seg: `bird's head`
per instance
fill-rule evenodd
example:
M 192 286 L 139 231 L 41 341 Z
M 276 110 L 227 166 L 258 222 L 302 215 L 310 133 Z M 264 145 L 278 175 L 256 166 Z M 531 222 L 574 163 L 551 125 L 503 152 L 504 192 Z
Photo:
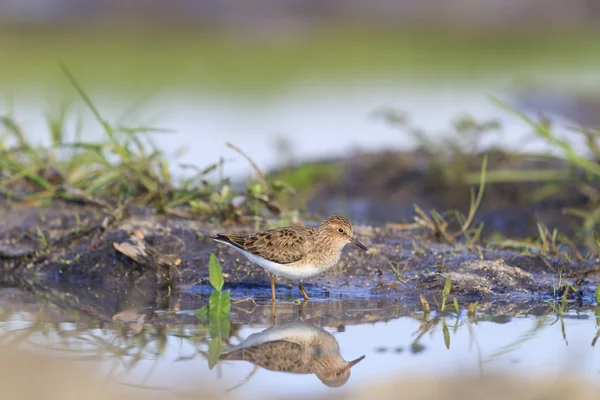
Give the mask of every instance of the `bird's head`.
M 318 229 L 320 234 L 321 234 L 329 240 L 333 241 L 338 247 L 341 250 L 346 244 L 351 243 L 365 251 L 368 249 L 354 237 L 352 225 L 345 217 L 339 216 L 331 216 L 326 219 L 320 224 Z

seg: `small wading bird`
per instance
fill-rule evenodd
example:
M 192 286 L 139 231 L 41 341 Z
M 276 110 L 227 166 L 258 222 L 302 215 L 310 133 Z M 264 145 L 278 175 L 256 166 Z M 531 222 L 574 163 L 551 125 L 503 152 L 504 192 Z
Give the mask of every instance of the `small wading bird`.
M 365 358 L 364 355 L 350 362 L 345 361 L 340 354 L 339 344 L 333 335 L 321 328 L 313 325 L 296 321 L 273 326 L 259 333 L 251 334 L 248 338 L 220 355 L 220 360 L 242 360 L 247 361 L 259 367 L 272 371 L 286 372 L 298 374 L 314 374 L 326 385 L 330 387 L 338 387 L 344 385 L 349 379 L 352 367 Z
M 345 218 L 341 216 L 331 216 L 323 221 L 317 228 L 302 226 L 293 226 L 277 228 L 246 236 L 238 234 L 218 234 L 211 239 L 227 245 L 242 253 L 246 258 L 262 267 L 271 274 L 272 301 L 275 302 L 275 286 L 277 277 L 282 277 L 290 280 L 299 282 L 299 288 L 305 300 L 310 300 L 302 284 L 303 280 L 320 274 L 330 269 L 340 260 L 341 252 L 346 244 L 351 243 L 366 251 L 368 249 L 354 237 L 351 223 Z

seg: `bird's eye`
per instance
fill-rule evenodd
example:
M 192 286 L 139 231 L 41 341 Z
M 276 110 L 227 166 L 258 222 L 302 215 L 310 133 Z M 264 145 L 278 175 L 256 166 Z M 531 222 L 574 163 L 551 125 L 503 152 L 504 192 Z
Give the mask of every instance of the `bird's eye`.
M 344 229 L 342 228 L 338 228 L 338 232 L 340 233 L 344 233 Z
M 341 376 L 341 372 L 336 372 L 336 374 L 334 374 L 338 377 Z

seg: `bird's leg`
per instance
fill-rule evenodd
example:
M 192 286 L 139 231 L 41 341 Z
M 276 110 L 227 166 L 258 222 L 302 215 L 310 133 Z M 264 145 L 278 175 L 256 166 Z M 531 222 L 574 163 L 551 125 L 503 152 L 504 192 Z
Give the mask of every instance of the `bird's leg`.
M 271 305 L 271 319 L 272 325 L 275 325 L 276 321 L 275 308 L 275 302 L 272 302 Z
M 302 282 L 301 280 L 299 283 L 299 289 L 301 292 L 305 301 L 308 301 L 309 299 L 309 297 L 304 289 Z
M 271 275 L 271 280 L 272 298 L 272 303 L 275 303 L 276 300 L 275 295 L 276 275 Z
M 299 320 L 303 320 L 303 315 L 304 309 L 309 301 L 305 300 L 303 302 L 299 304 L 298 314 L 298 318 Z

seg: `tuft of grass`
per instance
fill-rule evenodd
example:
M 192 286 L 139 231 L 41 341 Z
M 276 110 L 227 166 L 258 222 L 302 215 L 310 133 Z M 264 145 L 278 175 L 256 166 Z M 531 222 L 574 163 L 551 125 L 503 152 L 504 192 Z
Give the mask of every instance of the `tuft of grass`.
M 404 275 L 403 273 L 406 269 L 410 260 L 407 260 L 405 264 L 402 267 L 399 262 L 393 263 L 392 262 L 388 260 L 388 263 L 394 274 L 398 282 L 403 282 L 404 280 Z
M 553 275 L 553 299 L 547 300 L 554 313 L 561 317 L 563 316 L 567 309 L 568 304 L 573 302 L 573 300 L 569 300 L 568 295 L 576 293 L 576 288 L 567 281 L 564 278 L 562 269 L 558 271 L 558 276 L 557 280 Z M 558 300 L 558 306 L 555 304 Z
M 49 243 L 45 235 L 39 227 L 37 227 L 37 235 L 38 235 L 37 239 L 39 242 L 41 246 L 41 249 L 46 249 L 49 247 Z
M 569 260 L 572 253 L 580 262 L 584 257 L 579 250 L 575 243 L 565 235 L 560 233 L 556 228 L 551 230 L 542 222 L 538 220 L 537 225 L 538 235 L 524 240 L 516 239 L 509 239 L 491 240 L 489 244 L 497 245 L 503 247 L 521 249 L 526 250 L 530 252 L 539 254 L 547 258 L 557 257 Z M 548 264 L 551 269 L 552 267 Z
M 481 140 L 502 128 L 496 120 L 480 121 L 466 115 L 455 121 L 449 135 L 441 135 L 445 139 L 439 140 L 440 135 L 430 136 L 421 129 L 412 126 L 406 114 L 393 109 L 377 111 L 377 116 L 381 116 L 390 124 L 403 129 L 432 160 L 428 173 L 428 181 L 433 187 L 461 184 L 480 184 L 480 191 L 477 197 L 471 196 L 471 206 L 468 214 L 464 216 L 457 213 L 441 213 L 434 210 L 427 213 L 415 205 L 416 226 L 425 228 L 444 241 L 452 243 L 466 231 L 466 244 L 473 247 L 480 239 L 482 226 L 468 229 L 472 223 L 474 212 L 480 205 L 483 183 L 494 184 L 500 183 L 525 184 L 535 184 L 535 189 L 525 192 L 531 202 L 539 202 L 568 189 L 574 198 L 586 199 L 587 204 L 580 207 L 567 207 L 562 211 L 578 222 L 574 237 L 569 237 L 554 230 L 547 229 L 542 220 L 538 226 L 538 237 L 534 240 L 509 239 L 501 245 L 533 250 L 546 257 L 557 257 L 567 258 L 573 255 L 580 261 L 588 255 L 581 252 L 584 248 L 589 255 L 600 255 L 600 248 L 593 237 L 593 233 L 600 226 L 600 163 L 600 130 L 586 127 L 567 127 L 573 134 L 582 138 L 587 147 L 587 155 L 577 151 L 571 143 L 558 135 L 552 122 L 542 115 L 536 118 L 530 117 L 492 96 L 491 101 L 501 109 L 517 117 L 530 128 L 535 136 L 548 144 L 558 156 L 548 156 L 548 154 L 529 155 L 541 160 L 551 161 L 546 169 L 531 169 L 521 166 L 511 169 L 493 168 L 483 173 L 472 172 L 473 163 L 482 151 Z M 500 165 L 513 164 L 513 160 L 522 165 L 523 156 L 488 152 L 494 162 L 500 161 Z M 459 229 L 453 233 L 452 228 L 457 225 Z
M 30 142 L 16 120 L 9 115 L 0 115 L 0 190 L 9 200 L 26 201 L 30 204 L 45 204 L 56 198 L 75 199 L 112 210 L 126 204 L 139 206 L 148 205 L 162 212 L 186 216 L 199 216 L 215 222 L 279 215 L 283 209 L 272 199 L 283 189 L 283 185 L 267 185 L 263 175 L 250 158 L 234 145 L 228 145 L 246 157 L 257 172 L 262 185 L 249 187 L 245 190 L 235 191 L 228 180 L 223 178 L 211 181 L 207 177 L 223 163 L 214 163 L 203 169 L 188 166 L 181 166 L 189 170 L 193 168 L 193 173 L 174 178 L 175 169 L 168 157 L 154 145 L 151 135 L 168 133 L 163 129 L 148 127 L 130 127 L 112 123 L 105 118 L 97 106 L 65 64 L 60 63 L 61 71 L 102 129 L 103 136 L 95 140 L 87 139 L 76 131 L 74 133 L 67 131 L 67 120 L 73 112 L 67 103 L 60 104 L 58 115 L 48 115 L 47 121 L 50 146 L 41 147 Z
M 451 288 L 451 281 L 450 277 L 447 277 L 445 281 L 445 282 L 442 294 L 442 301 L 440 309 L 442 313 L 443 312 L 445 311 L 446 305 L 447 300 L 450 294 Z
M 598 255 L 598 247 L 593 237 L 593 233 L 600 223 L 600 187 L 598 183 L 600 179 L 600 166 L 596 160 L 600 159 L 600 131 L 593 129 L 581 127 L 569 127 L 572 133 L 583 137 L 591 158 L 578 153 L 571 143 L 558 136 L 551 121 L 542 115 L 535 119 L 515 109 L 499 99 L 492 97 L 491 99 L 498 107 L 520 119 L 530 128 L 535 136 L 548 144 L 559 154 L 558 159 L 563 167 L 559 169 L 538 171 L 492 171 L 491 174 L 495 182 L 530 182 L 535 174 L 535 181 L 544 185 L 533 193 L 532 197 L 539 201 L 549 197 L 566 187 L 571 187 L 587 199 L 588 204 L 580 209 L 570 207 L 565 209 L 565 213 L 574 217 L 580 221 L 579 229 L 574 240 L 565 237 L 559 238 L 570 247 L 578 258 L 582 257 L 574 243 L 579 242 L 590 252 Z M 544 232 L 540 229 L 540 245 L 543 251 L 550 253 L 559 253 L 555 241 L 559 235 L 554 232 Z
M 480 240 L 483 223 L 476 227 L 472 227 L 473 220 L 482 200 L 485 188 L 487 164 L 487 154 L 483 159 L 480 175 L 479 188 L 476 196 L 473 187 L 470 192 L 470 205 L 468 214 L 466 216 L 458 211 L 451 213 L 441 214 L 435 210 L 431 210 L 429 214 L 425 213 L 418 205 L 414 205 L 416 214 L 415 219 L 416 225 L 426 228 L 430 231 L 439 239 L 443 239 L 447 242 L 452 244 L 456 242 L 459 238 L 464 237 L 466 244 L 470 247 L 475 245 Z M 453 216 L 459 225 L 459 229 L 453 232 L 450 231 L 451 224 L 448 215 Z

